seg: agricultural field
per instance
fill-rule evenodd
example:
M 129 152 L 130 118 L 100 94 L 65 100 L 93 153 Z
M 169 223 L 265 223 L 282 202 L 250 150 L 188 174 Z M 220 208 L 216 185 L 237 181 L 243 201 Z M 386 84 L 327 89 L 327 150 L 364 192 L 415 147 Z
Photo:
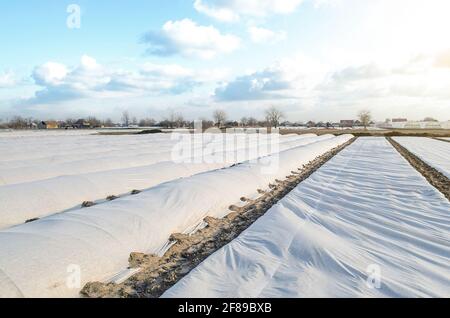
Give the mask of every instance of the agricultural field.
M 304 129 L 300 130 L 296 129 L 282 129 L 281 132 L 283 134 L 296 134 L 311 133 L 319 135 L 324 134 L 332 134 L 336 135 L 347 134 L 352 134 L 356 136 L 392 136 L 411 136 L 430 137 L 441 138 L 445 139 L 450 140 L 450 129 L 370 129 L 366 130 L 362 128 L 334 129 L 321 129 L 312 128 L 308 129 Z
M 443 174 L 448 178 L 450 178 L 450 143 L 446 143 L 438 140 L 430 139 L 425 139 L 414 137 L 396 137 L 398 138 L 393 138 L 394 140 L 418 157 L 426 163 L 434 168 Z
M 330 134 L 191 134 L 105 135 L 73 131 L 65 132 L 57 131 L 48 133 L 4 132 L 0 135 L 0 151 L 9 155 L 0 157 L 0 297 L 352 297 L 400 297 L 449 296 L 450 231 L 449 168 L 450 147 L 445 141 L 428 138 L 355 137 L 351 134 L 334 135 Z M 409 161 L 410 157 L 424 165 L 423 172 Z M 370 285 L 372 270 L 381 272 Z
M 360 138 L 326 164 L 270 210 L 238 238 L 209 258 L 166 293 L 163 297 L 261 297 L 265 298 L 282 297 L 450 297 L 450 269 L 449 265 L 450 249 L 450 202 L 431 186 L 382 138 Z M 372 288 L 366 283 L 368 270 L 371 266 L 382 269 L 383 281 L 378 288 Z

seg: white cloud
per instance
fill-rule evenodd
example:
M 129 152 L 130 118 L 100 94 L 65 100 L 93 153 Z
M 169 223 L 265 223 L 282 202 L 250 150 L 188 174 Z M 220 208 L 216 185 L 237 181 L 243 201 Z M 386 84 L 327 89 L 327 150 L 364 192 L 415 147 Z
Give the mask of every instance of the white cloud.
M 292 114 L 300 114 L 308 119 L 319 120 L 337 120 L 345 118 L 354 118 L 359 110 L 365 108 L 372 110 L 376 118 L 383 119 L 387 116 L 407 116 L 414 113 L 417 119 L 429 116 L 448 118 L 443 116 L 450 100 L 450 68 L 446 68 L 445 64 L 436 65 L 436 61 L 446 56 L 441 54 L 437 57 L 419 55 L 412 58 L 403 64 L 387 65 L 371 62 L 360 65 L 351 65 L 338 69 L 330 69 L 313 59 L 302 56 L 282 60 L 262 70 L 238 77 L 231 81 L 224 83 L 217 88 L 214 96 L 216 101 L 228 105 L 238 104 L 242 107 L 263 107 L 275 103 L 279 106 L 285 108 L 289 105 L 296 105 L 285 112 Z
M 58 63 L 52 62 L 48 62 L 40 66 L 36 67 L 33 73 L 33 77 L 37 85 L 58 85 L 67 75 L 68 71 L 65 65 Z
M 85 55 L 84 54 L 81 58 L 81 65 L 84 69 L 89 70 L 94 70 L 99 68 L 100 66 L 95 59 L 89 56 Z
M 273 14 L 288 14 L 294 12 L 299 5 L 304 1 L 302 0 L 195 0 L 194 7 L 197 11 L 222 21 L 231 22 L 239 20 L 241 16 L 264 17 Z
M 248 27 L 248 32 L 252 41 L 252 42 L 260 44 L 261 43 L 268 43 L 272 44 L 286 39 L 287 35 L 285 31 L 276 32 L 265 28 L 253 26 Z
M 169 56 L 179 54 L 188 57 L 198 57 L 204 59 L 209 59 L 213 58 L 219 54 L 230 53 L 236 50 L 240 44 L 240 38 L 230 34 L 222 34 L 219 30 L 212 26 L 202 26 L 189 19 L 185 19 L 178 21 L 170 21 L 166 22 L 160 31 L 152 31 L 147 33 L 144 38 L 144 42 L 150 44 L 148 51 L 149 54 L 163 56 Z
M 238 77 L 232 81 L 223 84 L 216 89 L 215 96 L 216 100 L 221 101 L 265 100 L 286 99 L 294 99 L 301 96 L 310 95 L 315 87 L 323 77 L 324 71 L 322 66 L 317 62 L 300 55 L 291 59 L 283 59 L 264 69 L 250 74 Z
M 238 20 L 238 15 L 236 14 L 230 9 L 226 7 L 211 7 L 206 4 L 205 4 L 203 0 L 195 0 L 194 4 L 194 8 L 199 12 L 214 18 L 218 20 L 223 21 L 230 22 Z
M 8 88 L 14 86 L 17 82 L 14 73 L 10 72 L 2 72 L 4 73 L 0 73 L 0 88 Z
M 370 63 L 360 66 L 353 66 L 333 72 L 317 87 L 320 104 L 331 110 L 350 109 L 355 112 L 358 107 L 370 108 L 376 114 L 388 114 L 392 116 L 406 116 L 414 106 L 416 114 L 427 116 L 427 111 L 443 107 L 450 102 L 450 69 L 442 69 L 433 65 L 434 57 L 430 56 L 419 55 L 403 64 L 384 67 L 374 63 Z
M 174 95 L 186 92 L 203 83 L 221 78 L 215 69 L 207 73 L 203 71 L 196 71 L 177 65 L 164 65 L 147 63 L 138 67 L 137 71 L 131 71 L 107 68 L 101 65 L 93 58 L 85 55 L 81 59 L 80 64 L 73 68 L 54 62 L 49 62 L 35 68 L 32 77 L 37 85 L 42 87 L 29 102 L 36 104 L 46 104 L 81 98 L 92 98 L 161 95 L 167 94 Z
M 171 78 L 189 77 L 194 75 L 194 71 L 188 68 L 183 67 L 179 65 L 173 64 L 163 65 L 159 64 L 147 63 L 142 66 L 142 73 L 148 75 L 154 75 L 152 76 Z
M 332 76 L 333 80 L 337 81 L 348 82 L 360 80 L 363 80 L 379 78 L 385 76 L 389 74 L 388 70 L 383 69 L 378 65 L 374 63 L 364 64 L 366 65 L 356 66 L 350 66 L 343 69 L 335 72 Z

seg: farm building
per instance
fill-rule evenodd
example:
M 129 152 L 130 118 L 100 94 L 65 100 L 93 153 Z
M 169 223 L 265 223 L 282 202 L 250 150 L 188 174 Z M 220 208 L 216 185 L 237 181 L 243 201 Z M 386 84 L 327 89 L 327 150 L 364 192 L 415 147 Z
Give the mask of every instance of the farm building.
M 73 126 L 73 128 L 80 129 L 87 129 L 91 128 L 91 124 L 88 122 L 82 119 L 78 120 Z
M 341 120 L 340 122 L 340 126 L 343 128 L 352 128 L 354 126 L 355 122 L 354 120 Z
M 450 127 L 450 121 L 445 122 L 431 121 L 417 121 L 397 122 L 393 122 L 392 120 L 392 123 L 385 123 L 380 126 L 383 128 L 406 129 L 449 129 Z
M 43 121 L 39 123 L 38 126 L 39 129 L 58 129 L 59 127 L 58 123 L 55 121 Z

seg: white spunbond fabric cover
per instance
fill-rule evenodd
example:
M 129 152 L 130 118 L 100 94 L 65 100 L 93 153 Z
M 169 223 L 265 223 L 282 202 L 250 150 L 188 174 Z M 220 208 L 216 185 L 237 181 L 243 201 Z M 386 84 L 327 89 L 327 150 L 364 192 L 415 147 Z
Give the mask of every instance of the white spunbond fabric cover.
M 155 134 L 151 135 L 104 136 L 90 135 L 81 136 L 77 135 L 63 135 L 56 137 L 48 137 L 48 136 L 20 138 L 6 138 L 0 139 L 0 151 L 8 153 L 0 158 L 0 162 L 5 163 L 22 162 L 30 164 L 41 159 L 52 160 L 64 157 L 77 161 L 73 157 L 83 156 L 87 155 L 91 156 L 97 153 L 108 153 L 114 150 L 138 149 L 143 148 L 154 143 L 170 142 L 171 138 L 171 134 Z
M 448 178 L 450 178 L 450 143 L 444 142 L 437 140 L 429 138 L 415 137 L 395 137 L 393 139 L 429 165 L 437 170 L 443 174 Z
M 6 230 L 0 231 L 0 297 L 18 296 L 31 297 L 76 297 L 80 289 L 72 285 L 67 285 L 67 280 L 72 278 L 70 270 L 78 267 L 81 271 L 81 287 L 88 282 L 108 279 L 127 267 L 130 252 L 159 253 L 168 242 L 170 235 L 174 233 L 188 233 L 203 221 L 206 216 L 221 217 L 229 213 L 228 207 L 232 204 L 239 202 L 242 196 L 253 196 L 260 189 L 267 189 L 269 184 L 276 179 L 282 179 L 298 168 L 330 150 L 350 140 L 352 136 L 346 135 L 287 150 L 253 162 L 248 162 L 225 169 L 217 170 L 162 184 L 135 196 L 131 196 L 86 209 L 80 209 L 51 216 Z
M 138 139 L 139 143 L 135 145 L 131 139 L 129 144 L 116 143 L 109 145 L 104 143 L 104 139 L 96 141 L 96 145 L 91 147 L 82 148 L 76 145 L 75 141 L 68 140 L 66 145 L 70 145 L 70 149 L 62 149 L 59 147 L 54 150 L 47 149 L 47 151 L 43 150 L 49 146 L 46 142 L 35 142 L 41 144 L 42 150 L 40 151 L 29 149 L 29 154 L 34 154 L 35 157 L 15 154 L 24 158 L 20 159 L 13 159 L 14 156 L 8 152 L 7 159 L 0 163 L 2 169 L 12 169 L 44 165 L 51 163 L 52 165 L 85 160 L 122 157 L 128 157 L 133 154 L 142 153 L 147 153 L 147 154 L 170 151 L 176 142 L 169 139 L 160 140 L 152 139 Z M 30 146 L 22 145 L 25 149 Z
M 92 153 L 87 154 L 84 159 L 78 159 L 78 153 L 81 152 L 80 158 L 83 157 L 82 150 L 73 145 L 70 151 L 64 153 L 71 158 L 75 158 L 75 161 L 61 162 L 53 162 L 53 158 L 50 157 L 48 161 L 38 164 L 32 164 L 20 167 L 12 168 L 0 166 L 0 185 L 16 184 L 52 178 L 64 175 L 76 175 L 86 173 L 110 170 L 136 167 L 143 166 L 165 161 L 172 160 L 173 149 L 175 145 L 182 144 L 183 140 L 171 140 L 170 135 L 160 140 L 141 140 L 140 148 L 130 151 L 126 150 L 129 145 L 125 144 L 125 148 L 121 147 L 124 153 L 115 155 L 107 154 L 109 150 L 118 148 L 116 144 L 110 146 L 95 142 L 94 146 L 104 152 L 103 156 L 100 152 L 100 157 L 95 158 L 91 158 Z M 230 139 L 239 138 L 234 135 L 223 134 L 219 134 L 220 137 L 207 135 L 204 139 L 210 137 L 210 142 L 221 145 L 224 139 Z M 201 148 L 205 146 L 205 143 L 200 142 L 192 146 L 195 148 Z M 44 142 L 40 147 L 45 149 L 47 145 Z M 240 137 L 245 138 L 244 133 Z
M 274 134 L 200 134 L 174 133 L 172 134 L 138 135 L 122 136 L 61 136 L 54 139 L 44 138 L 20 140 L 9 139 L 3 145 L 0 139 L 0 152 L 8 155 L 0 157 L 0 160 L 2 169 L 11 169 L 16 168 L 42 165 L 51 163 L 52 165 L 69 162 L 77 162 L 83 160 L 90 160 L 100 158 L 106 158 L 125 157 L 138 154 L 162 152 L 170 152 L 174 146 L 178 144 L 181 137 L 187 137 L 193 140 L 198 140 L 199 134 L 204 144 L 211 143 L 220 141 L 256 137 L 260 139 L 268 139 L 275 135 L 284 140 L 296 138 L 297 136 L 288 135 L 282 136 Z
M 67 140 L 67 144 L 58 139 L 55 151 L 52 150 L 47 140 L 37 143 L 41 151 L 37 154 L 21 143 L 21 151 L 28 150 L 20 156 L 22 159 L 18 166 L 10 160 L 0 166 L 0 185 L 16 184 L 47 179 L 64 175 L 76 175 L 86 173 L 143 166 L 155 163 L 171 160 L 174 148 L 190 141 L 191 135 L 194 141 L 191 146 L 196 149 L 215 144 L 221 146 L 226 141 L 233 141 L 237 139 L 245 139 L 249 135 L 243 134 L 203 134 L 197 142 L 197 135 L 185 134 L 165 135 L 143 138 L 139 136 L 130 136 L 126 139 L 120 139 L 116 141 L 109 139 L 107 144 L 101 142 L 105 139 L 100 139 L 96 136 L 82 137 L 95 139 L 89 140 L 93 148 L 76 147 L 77 140 Z M 299 137 L 297 136 L 279 136 L 283 141 Z M 15 157 L 8 149 L 6 158 Z M 34 155 L 38 155 L 38 159 L 23 159 Z M 266 134 L 260 134 L 261 139 L 271 137 Z M 67 148 L 66 150 L 61 149 L 61 145 Z M 49 152 L 52 156 L 48 157 Z
M 446 198 L 434 188 L 383 138 L 359 138 L 356 142 L 341 152 L 300 185 L 231 243 L 212 255 L 166 293 L 162 297 L 196 298 L 201 297 L 291 297 L 450 297 L 450 205 Z
M 28 220 L 45 216 L 80 206 L 83 201 L 98 201 L 112 195 L 118 196 L 136 189 L 140 190 L 149 188 L 165 182 L 216 169 L 224 168 L 243 161 L 255 159 L 259 156 L 269 155 L 277 151 L 281 151 L 319 141 L 333 138 L 333 135 L 327 135 L 311 137 L 311 135 L 305 135 L 294 138 L 282 139 L 276 144 L 265 138 L 256 142 L 257 147 L 250 147 L 238 148 L 232 151 L 217 151 L 210 158 L 206 156 L 200 163 L 191 162 L 179 163 L 168 161 L 141 167 L 107 171 L 71 176 L 63 176 L 55 178 L 27 183 L 0 186 L 0 229 L 23 223 Z M 215 162 L 213 157 L 229 159 Z M 259 148 L 253 153 L 250 149 Z M 264 145 L 271 145 L 265 148 Z

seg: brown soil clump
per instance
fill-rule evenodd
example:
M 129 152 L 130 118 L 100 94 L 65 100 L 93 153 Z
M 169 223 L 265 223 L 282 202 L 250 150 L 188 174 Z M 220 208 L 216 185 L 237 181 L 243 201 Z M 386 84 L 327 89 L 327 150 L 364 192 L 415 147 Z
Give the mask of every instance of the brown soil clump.
M 96 203 L 90 201 L 86 201 L 82 203 L 82 208 L 88 208 L 96 205 Z

